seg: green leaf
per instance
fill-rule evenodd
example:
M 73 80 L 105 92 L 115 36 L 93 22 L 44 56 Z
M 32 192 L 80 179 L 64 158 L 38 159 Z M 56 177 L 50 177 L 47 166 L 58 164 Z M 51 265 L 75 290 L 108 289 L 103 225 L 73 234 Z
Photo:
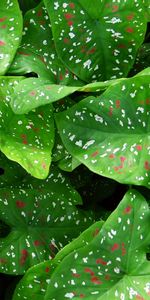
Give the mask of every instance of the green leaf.
M 23 74 L 31 72 L 35 72 L 40 77 L 45 78 L 54 83 L 58 83 L 66 85 L 69 83 L 71 85 L 81 85 L 82 83 L 75 75 L 66 68 L 59 58 L 55 49 L 55 47 L 52 34 L 50 21 L 45 7 L 42 1 L 37 7 L 29 11 L 25 14 L 24 21 L 24 32 L 21 45 L 18 51 L 15 59 L 8 73 L 15 74 Z
M 26 300 L 31 299 L 36 296 L 36 300 L 43 300 L 47 287 L 50 282 L 50 276 L 62 260 L 63 259 L 71 252 L 78 249 L 91 242 L 99 232 L 100 231 L 103 224 L 103 221 L 98 221 L 100 222 L 97 222 L 92 225 L 87 229 L 78 237 L 58 252 L 53 260 L 44 262 L 33 267 L 28 270 L 21 281 L 19 283 L 15 291 L 14 295 L 13 300 L 18 300 L 21 298 L 26 297 Z
M 91 2 L 91 0 L 78 0 L 70 2 L 69 0 L 63 2 L 60 0 L 56 1 L 44 0 L 46 6 L 50 17 L 55 45 L 59 56 L 65 65 L 81 79 L 87 82 L 94 80 L 101 81 L 123 77 L 127 75 L 133 65 L 136 55 L 138 49 L 143 42 L 146 31 L 147 19 L 143 2 L 141 0 L 137 3 L 134 1 L 123 1 L 115 3 L 112 2 L 95 0 Z
M 149 76 L 142 75 L 122 81 L 119 83 L 111 86 L 100 96 L 96 98 L 92 97 L 87 98 L 72 107 L 65 112 L 56 114 L 56 121 L 60 135 L 65 146 L 70 154 L 72 155 L 94 172 L 103 176 L 112 178 L 121 183 L 150 186 L 150 169 L 149 150 L 150 136 L 149 131 L 150 127 L 149 108 L 150 103 L 149 94 Z
M 62 173 L 57 171 L 51 172 L 47 180 L 43 183 L 39 180 L 33 179 L 29 185 L 24 182 L 19 188 L 15 187 L 13 189 L 5 188 L 0 188 L 0 212 L 2 221 L 11 227 L 11 231 L 8 236 L 0 239 L 0 248 L 1 264 L 0 269 L 2 273 L 13 274 L 23 274 L 29 267 L 45 260 L 52 259 L 59 249 L 60 249 L 78 235 L 94 221 L 94 215 L 91 211 L 87 212 L 80 209 L 76 208 L 75 203 L 80 203 L 81 201 L 80 197 L 74 189 L 65 184 Z M 61 183 L 61 189 L 57 188 Z M 58 181 L 60 182 L 58 186 Z
M 11 106 L 13 111 L 17 114 L 22 114 L 27 113 L 37 107 L 57 101 L 78 90 L 78 87 L 68 86 L 58 85 L 52 84 L 49 80 L 38 78 L 28 78 L 24 80 L 14 89 L 14 93 L 12 95 Z
M 150 217 L 150 211 L 148 205 L 143 197 L 137 191 L 129 190 L 115 211 L 110 216 L 104 224 L 100 232 L 88 245 L 74 251 L 63 259 L 62 261 L 52 274 L 45 298 L 45 300 L 51 299 L 55 300 L 64 299 L 78 299 L 85 298 L 89 300 L 120 299 L 126 300 L 133 299 L 148 299 L 150 292 L 150 263 L 146 259 L 146 249 L 150 239 L 149 227 Z
M 51 161 L 51 153 L 54 141 L 54 129 L 53 110 L 51 105 L 38 109 L 34 112 L 29 113 L 28 115 L 24 115 L 18 116 L 13 113 L 9 105 L 9 103 L 12 93 L 12 86 L 19 84 L 16 76 L 14 79 L 7 77 L 4 79 L 0 78 L 1 111 L 0 126 L 0 150 L 10 159 L 18 163 L 30 173 L 34 176 L 42 179 L 46 177 L 49 172 L 49 168 Z
M 9 67 L 12 62 L 16 52 L 21 40 L 22 34 L 22 15 L 17 0 L 8 1 L 6 0 L 1 0 L 0 19 L 0 75 L 4 75 L 9 68 Z

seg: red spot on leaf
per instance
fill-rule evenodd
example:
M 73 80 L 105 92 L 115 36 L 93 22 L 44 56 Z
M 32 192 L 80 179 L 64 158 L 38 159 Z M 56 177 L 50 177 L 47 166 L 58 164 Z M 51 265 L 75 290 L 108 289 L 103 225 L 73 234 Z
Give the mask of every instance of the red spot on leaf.
M 69 4 L 69 7 L 73 9 L 75 8 L 75 4 L 73 2 Z
M 47 166 L 45 163 L 42 163 L 42 168 L 45 170 Z
M 96 284 L 102 284 L 102 280 L 101 282 L 98 277 L 94 276 L 91 277 L 91 282 L 92 282 Z
M 144 167 L 148 172 L 150 169 L 150 163 L 147 161 L 145 161 L 144 166 Z
M 6 264 L 7 262 L 8 261 L 4 258 L 0 258 L 0 263 L 2 264 Z
M 109 158 L 113 159 L 114 157 L 115 159 L 115 156 L 112 152 L 109 156 Z
M 112 252 L 115 251 L 119 249 L 119 244 L 115 243 L 112 247 L 111 250 Z
M 112 8 L 112 12 L 117 12 L 119 8 L 119 6 L 117 5 L 113 5 Z
M 16 206 L 19 208 L 24 208 L 26 205 L 26 203 L 22 202 L 24 201 L 18 200 L 16 202 Z
M 108 113 L 111 118 L 113 114 L 113 107 L 110 107 L 109 109 L 109 113 Z
M 98 235 L 99 231 L 100 231 L 99 228 L 96 228 L 94 232 L 93 231 L 93 235 L 94 237 Z
M 2 17 L 4 18 L 0 18 L 0 22 L 4 22 L 7 18 L 8 17 Z
M 132 209 L 132 207 L 131 206 L 127 206 L 124 210 L 124 212 L 123 210 L 124 214 L 130 214 Z
M 110 275 L 105 275 L 105 280 L 110 280 Z
M 129 28 L 126 28 L 126 32 L 131 33 L 135 32 L 133 31 L 135 30 L 131 27 L 127 27 Z
M 64 38 L 64 40 L 63 40 L 65 44 L 68 44 L 70 42 L 68 38 Z
M 72 26 L 73 25 L 73 21 L 68 21 L 67 25 L 68 23 L 68 26 Z
M 140 300 L 144 300 L 144 298 L 142 296 L 138 295 L 136 295 L 136 299 Z
M 18 51 L 18 54 L 26 56 L 30 56 L 30 54 L 28 54 L 22 51 Z
M 36 95 L 36 91 L 32 90 L 34 91 L 32 91 L 28 94 L 31 96 L 35 96 Z
M 47 274 L 50 270 L 50 268 L 48 267 L 47 268 L 46 266 L 45 271 Z
M 116 108 L 120 108 L 120 100 L 116 100 L 115 105 L 116 103 Z
M 99 151 L 95 151 L 95 152 L 91 154 L 91 157 L 96 157 L 99 153 Z
M 64 15 L 67 20 L 75 17 L 74 16 L 74 15 L 69 13 L 67 13 Z
M 118 47 L 119 48 L 123 49 L 127 47 L 126 46 L 125 44 L 119 44 Z
M 122 255 L 123 257 L 126 253 L 125 244 L 123 242 L 121 246 L 122 246 Z
M 42 12 L 43 14 L 42 9 L 41 9 L 37 12 L 37 16 L 40 16 L 38 17 L 42 16 Z
M 147 98 L 146 100 L 146 104 L 149 105 L 150 105 L 150 98 Z
M 41 244 L 39 240 L 35 240 L 34 243 L 35 246 L 40 246 L 40 244 Z
M 6 43 L 4 41 L 0 40 L 0 46 L 4 46 Z
M 142 145 L 136 145 L 136 149 L 139 151 L 143 150 L 142 149 Z
M 122 156 L 121 155 L 120 160 L 122 163 L 126 160 L 126 157 Z
M 26 249 L 22 249 L 21 254 L 20 261 L 20 265 L 24 265 L 28 256 L 28 251 Z
M 96 261 L 96 265 L 97 264 L 107 265 L 107 262 L 100 258 L 99 257 Z
M 91 54 L 95 53 L 96 49 L 97 48 L 92 48 L 91 50 L 87 51 L 88 56 L 90 54 Z
M 76 278 L 78 278 L 82 275 L 76 273 L 72 273 L 72 276 Z
M 128 21 L 129 20 L 132 20 L 134 18 L 134 14 L 133 13 L 131 14 L 126 17 Z
M 83 298 L 85 297 L 85 294 L 79 294 L 81 295 L 78 297 Z
M 59 78 L 62 82 L 63 78 L 63 76 L 64 75 L 60 74 Z
M 84 270 L 85 272 L 90 274 L 92 277 L 94 274 L 94 272 L 89 268 L 85 268 Z

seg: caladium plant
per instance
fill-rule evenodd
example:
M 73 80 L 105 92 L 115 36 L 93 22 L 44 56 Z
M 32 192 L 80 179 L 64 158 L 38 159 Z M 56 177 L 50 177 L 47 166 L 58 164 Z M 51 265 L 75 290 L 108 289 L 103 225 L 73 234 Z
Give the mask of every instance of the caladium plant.
M 149 29 L 150 15 L 150 0 L 128 0 L 124 1 L 114 0 L 78 0 L 74 1 L 48 0 L 1 0 L 0 21 L 0 234 L 0 270 L 3 283 L 7 277 L 9 283 L 13 277 L 13 286 L 6 288 L 10 293 L 0 289 L 0 299 L 11 300 L 25 299 L 48 300 L 72 299 L 103 300 L 150 300 L 150 236 L 149 232 L 150 222 L 150 105 L 150 37 Z M 19 284 L 14 291 L 17 280 Z

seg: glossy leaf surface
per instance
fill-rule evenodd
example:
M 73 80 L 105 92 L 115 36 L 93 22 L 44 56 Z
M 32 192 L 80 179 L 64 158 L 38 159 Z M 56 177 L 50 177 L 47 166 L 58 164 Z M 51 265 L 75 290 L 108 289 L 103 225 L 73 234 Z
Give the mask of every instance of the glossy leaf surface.
M 102 95 L 96 98 L 92 97 L 88 97 L 65 112 L 56 114 L 56 122 L 63 142 L 69 153 L 75 157 L 81 162 L 94 172 L 107 177 L 112 178 L 122 183 L 150 186 L 150 150 L 149 146 L 150 142 L 150 136 L 149 131 L 150 127 L 149 108 L 150 103 L 149 94 L 150 89 L 149 82 L 149 76 L 137 76 L 131 79 L 127 79 L 109 87 Z
M 143 41 L 146 30 L 147 19 L 144 5 L 142 0 L 135 2 L 134 0 L 130 0 L 118 2 L 95 0 L 91 2 L 91 0 L 80 0 L 72 1 L 66 0 L 65 2 L 52 0 L 43 0 L 47 8 L 51 22 L 53 35 L 57 51 L 61 59 L 71 71 L 73 71 L 81 80 L 88 82 L 94 80 L 101 81 L 123 77 L 127 75 L 131 68 L 135 59 L 136 53 Z
M 150 263 L 146 259 L 146 249 L 150 241 L 149 225 L 150 223 L 150 211 L 148 205 L 143 197 L 137 191 L 129 190 L 115 211 L 110 216 L 104 224 L 96 237 L 88 245 L 76 250 L 63 259 L 63 260 L 51 276 L 51 280 L 46 293 L 45 300 L 51 299 L 55 300 L 60 299 L 79 299 L 83 298 L 90 300 L 97 299 L 95 300 L 114 299 L 112 300 L 122 299 L 126 300 L 133 299 L 148 299 L 150 294 Z
M 27 115 L 18 116 L 13 113 L 10 107 L 9 102 L 10 101 L 13 88 L 13 86 L 18 84 L 18 80 L 17 77 L 13 79 L 8 77 L 0 79 L 0 83 L 1 105 L 0 109 L 1 113 L 0 124 L 0 148 L 3 153 L 10 159 L 17 162 L 31 174 L 36 177 L 42 179 L 46 177 L 49 172 L 49 168 L 51 160 L 51 153 L 54 141 L 54 131 L 53 110 L 51 104 L 47 107 L 43 107 Z

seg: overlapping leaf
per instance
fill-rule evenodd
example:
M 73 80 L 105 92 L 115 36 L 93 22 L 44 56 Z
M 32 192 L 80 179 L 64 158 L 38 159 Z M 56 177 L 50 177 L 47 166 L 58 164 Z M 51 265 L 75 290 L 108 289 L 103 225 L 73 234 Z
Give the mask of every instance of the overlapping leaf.
M 1 0 L 0 19 L 0 75 L 1 75 L 5 74 L 11 64 L 16 52 L 22 37 L 22 29 L 23 25 L 22 16 L 17 0 L 8 1 L 6 0 Z
M 48 11 L 52 26 L 52 30 L 56 48 L 59 56 L 69 69 L 75 73 L 79 78 L 87 82 L 94 80 L 101 81 L 123 77 L 127 75 L 131 68 L 135 59 L 137 50 L 143 42 L 146 29 L 147 18 L 143 1 L 138 1 L 138 3 L 133 0 L 122 1 L 118 2 L 112 2 L 95 0 L 92 2 L 89 0 L 78 0 L 70 2 L 69 0 L 63 2 L 60 0 L 56 1 L 44 0 L 46 6 Z
M 60 134 L 65 146 L 70 153 L 94 172 L 107 177 L 112 178 L 120 182 L 139 185 L 150 186 L 150 136 L 149 132 L 150 126 L 150 112 L 149 107 L 150 103 L 149 94 L 150 90 L 149 83 L 149 76 L 137 76 L 131 79 L 127 79 L 109 87 L 99 98 L 89 97 L 75 105 L 65 112 L 56 114 L 56 121 Z
M 150 211 L 148 205 L 143 197 L 136 191 L 130 189 L 124 197 L 120 204 L 103 225 L 98 235 L 88 245 L 76 250 L 64 258 L 52 274 L 45 298 L 45 300 L 51 299 L 55 300 L 64 299 L 78 299 L 85 298 L 89 300 L 120 299 L 128 300 L 131 299 L 148 299 L 150 292 L 150 263 L 146 259 L 146 248 L 150 241 L 149 225 L 150 223 Z
M 51 26 L 47 12 L 42 1 L 38 6 L 26 13 L 24 19 L 24 33 L 22 41 L 21 46 L 18 50 L 17 55 L 9 71 L 12 74 L 23 74 L 31 72 L 37 73 L 39 77 L 50 79 L 49 80 L 54 83 L 58 83 L 66 85 L 69 83 L 71 85 L 81 85 L 82 83 L 76 76 L 65 67 L 59 58 L 56 51 L 51 30 Z
M 8 102 L 11 98 L 12 89 L 12 85 L 16 85 L 18 81 L 17 77 L 13 78 L 6 77 L 0 79 L 0 84 L 1 104 L 0 111 L 1 109 L 0 128 L 0 149 L 8 158 L 17 162 L 30 173 L 34 176 L 38 178 L 44 178 L 48 175 L 51 158 L 51 153 L 54 141 L 54 130 L 53 111 L 51 105 L 47 107 L 43 107 L 27 115 L 18 116 L 13 113 L 10 107 Z
M 74 239 L 71 243 L 67 245 L 61 250 L 59 252 L 55 257 L 53 260 L 44 262 L 33 267 L 28 270 L 21 281 L 19 283 L 15 291 L 14 295 L 13 300 L 18 300 L 23 296 L 30 300 L 33 296 L 38 300 L 43 300 L 47 287 L 50 282 L 50 276 L 53 272 L 54 270 L 59 264 L 67 255 L 73 251 L 78 249 L 91 242 L 94 237 L 98 234 L 103 224 L 103 220 L 95 223 L 83 232 L 78 238 Z
M 77 192 L 70 186 L 66 184 L 64 176 L 56 170 L 52 171 L 47 180 L 42 183 L 38 180 L 34 179 L 29 182 L 24 182 L 19 188 L 15 187 L 11 190 L 8 188 L 0 188 L 0 212 L 2 221 L 11 227 L 11 233 L 6 237 L 1 239 L 0 244 L 1 267 L 1 272 L 9 274 L 21 274 L 31 266 L 54 257 L 58 250 L 60 249 L 90 225 L 94 219 L 94 215 L 91 211 L 87 212 L 76 208 L 75 204 L 81 204 L 81 199 Z M 60 190 L 58 187 L 61 185 Z

